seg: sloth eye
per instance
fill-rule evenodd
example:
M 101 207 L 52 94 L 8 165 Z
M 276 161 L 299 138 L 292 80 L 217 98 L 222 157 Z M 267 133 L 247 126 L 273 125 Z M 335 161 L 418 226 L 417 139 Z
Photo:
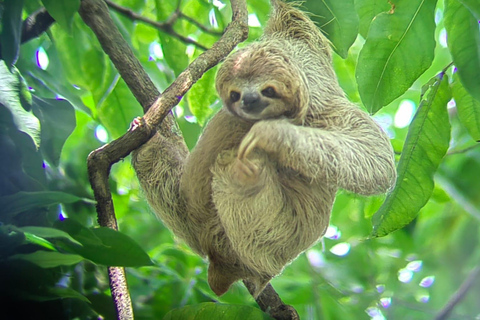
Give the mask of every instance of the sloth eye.
M 276 92 L 274 88 L 272 87 L 267 87 L 267 88 L 261 91 L 262 95 L 269 98 L 272 98 L 276 96 Z
M 237 102 L 240 98 L 240 93 L 239 93 L 235 91 L 231 91 L 230 94 L 230 98 L 232 102 Z

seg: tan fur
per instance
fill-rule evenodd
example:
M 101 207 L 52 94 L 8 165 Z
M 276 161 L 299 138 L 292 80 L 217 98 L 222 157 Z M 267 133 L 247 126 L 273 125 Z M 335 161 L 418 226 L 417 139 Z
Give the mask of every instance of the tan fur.
M 392 148 L 387 137 L 370 117 L 347 100 L 338 84 L 332 67 L 329 43 L 308 17 L 299 10 L 280 1 L 272 1 L 273 10 L 262 40 L 237 51 L 226 59 L 217 75 L 217 89 L 225 106 L 207 125 L 195 149 L 185 160 L 186 151 L 172 148 L 175 142 L 168 141 L 159 134 L 134 154 L 133 163 L 147 198 L 158 215 L 175 234 L 184 240 L 200 255 L 208 257 L 210 263 L 208 279 L 212 289 L 218 296 L 227 291 L 231 284 L 240 279 L 247 279 L 255 284 L 255 295 L 259 294 L 268 282 L 301 253 L 319 240 L 328 226 L 331 209 L 338 187 L 365 195 L 385 192 L 391 187 L 396 177 Z M 256 99 L 250 110 L 246 99 L 247 95 Z

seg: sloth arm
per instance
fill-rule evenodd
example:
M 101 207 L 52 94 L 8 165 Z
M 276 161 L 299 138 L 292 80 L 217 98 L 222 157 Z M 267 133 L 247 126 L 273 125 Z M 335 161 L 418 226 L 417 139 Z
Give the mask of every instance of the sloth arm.
M 337 187 L 353 192 L 365 195 L 370 195 L 386 192 L 392 185 L 396 177 L 395 165 L 392 149 L 388 138 L 378 125 L 364 112 L 353 106 L 343 106 L 321 116 L 321 120 L 313 121 L 304 126 L 295 125 L 284 119 L 263 120 L 256 123 L 245 137 L 240 146 L 238 155 L 239 159 L 246 158 L 251 151 L 256 148 L 264 150 L 283 167 L 290 168 L 311 180 L 320 182 L 324 181 L 336 183 Z

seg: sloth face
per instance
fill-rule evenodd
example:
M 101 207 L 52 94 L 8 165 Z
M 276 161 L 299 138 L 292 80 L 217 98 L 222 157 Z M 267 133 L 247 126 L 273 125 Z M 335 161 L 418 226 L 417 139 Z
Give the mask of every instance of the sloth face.
M 226 93 L 228 95 L 223 101 L 230 112 L 246 120 L 258 120 L 271 118 L 288 117 L 293 116 L 294 110 L 293 105 L 289 104 L 288 98 L 285 94 L 285 91 L 282 84 L 276 81 L 267 81 L 259 84 L 248 82 L 242 83 L 237 80 L 235 85 L 231 85 Z
M 247 121 L 255 121 L 276 118 L 286 118 L 294 120 L 294 122 L 301 121 L 307 107 L 306 91 L 300 73 L 296 71 L 295 66 L 284 56 L 284 51 L 271 44 L 258 43 L 245 48 L 228 57 L 217 74 L 216 85 L 225 107 L 233 114 Z

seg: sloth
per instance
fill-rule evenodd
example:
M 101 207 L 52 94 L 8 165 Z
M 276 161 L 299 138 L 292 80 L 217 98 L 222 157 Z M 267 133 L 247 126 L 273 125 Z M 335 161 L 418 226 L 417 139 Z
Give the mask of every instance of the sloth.
M 301 253 L 319 241 L 328 226 L 333 202 L 338 188 L 364 195 L 383 194 L 391 188 L 396 178 L 393 150 L 387 136 L 369 115 L 350 102 L 341 90 L 332 66 L 330 43 L 305 13 L 293 6 L 278 0 L 271 0 L 273 9 L 261 39 L 231 54 L 219 68 L 216 79 L 216 88 L 224 106 L 207 124 L 194 150 L 189 154 L 180 138 L 168 139 L 160 132 L 133 154 L 133 165 L 148 201 L 165 225 L 188 244 L 194 251 L 209 260 L 208 281 L 211 289 L 219 296 L 225 293 L 234 282 L 243 279 L 253 284 L 253 294 L 256 298 L 272 278 L 278 274 Z

